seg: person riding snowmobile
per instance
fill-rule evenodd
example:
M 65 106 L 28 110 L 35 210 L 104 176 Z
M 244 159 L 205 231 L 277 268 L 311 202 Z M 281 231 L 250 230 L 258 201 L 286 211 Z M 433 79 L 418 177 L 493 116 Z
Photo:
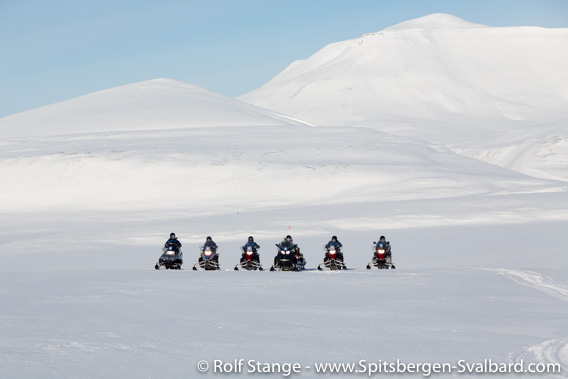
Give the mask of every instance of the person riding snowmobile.
M 261 247 L 253 240 L 255 239 L 251 236 L 249 236 L 248 239 L 247 243 L 240 248 L 243 250 L 242 256 L 240 261 L 242 262 L 246 260 L 246 253 L 248 248 L 251 247 L 254 255 L 253 256 L 253 260 L 259 262 L 259 255 L 257 250 Z
M 384 236 L 381 236 L 378 242 L 374 244 L 374 248 L 376 249 L 377 244 L 382 244 L 385 246 L 386 250 L 386 255 L 387 257 L 392 258 L 390 242 L 386 240 Z
M 199 247 L 201 253 L 198 259 L 198 264 L 194 265 L 193 270 L 197 270 L 199 266 L 203 270 L 219 270 L 219 255 L 217 252 L 217 245 L 209 235 L 204 244 Z
M 341 251 L 342 246 L 341 242 L 339 242 L 336 236 L 332 236 L 331 240 L 325 245 L 326 252 L 327 250 L 328 252 L 332 246 L 337 252 L 337 259 L 343 262 L 343 254 Z M 330 259 L 327 252 L 326 255 L 324 259 L 324 263 L 325 262 Z
M 294 263 L 298 262 L 301 263 L 302 267 L 304 266 L 306 262 L 299 246 L 293 242 L 292 236 L 288 235 L 287 235 L 280 245 L 283 247 L 286 246 L 295 251 L 296 262 Z
M 373 242 L 373 258 L 371 262 L 367 265 L 367 269 L 371 269 L 371 267 L 376 267 L 379 269 L 390 269 L 388 268 L 396 269 L 396 267 L 392 261 L 392 256 L 390 242 L 386 240 L 384 236 L 381 236 L 378 242 Z
M 162 249 L 163 253 L 158 262 L 156 263 L 155 268 L 157 270 L 164 265 L 168 269 L 181 269 L 181 265 L 183 264 L 183 255 L 181 251 L 181 242 L 176 238 L 175 233 L 171 233 L 169 238 Z
M 203 250 L 204 250 L 208 247 L 210 247 L 211 251 L 214 253 L 216 253 L 217 249 L 217 245 L 212 239 L 209 235 L 206 239 L 206 241 L 203 246 Z
M 303 257 L 300 252 L 300 248 L 295 244 L 294 243 L 292 237 L 288 235 L 278 244 L 276 245 L 280 252 L 286 249 L 290 251 L 294 251 L 295 253 L 294 255 L 293 253 L 291 258 L 294 265 L 296 265 L 297 261 L 299 257 Z M 278 257 L 279 254 L 275 257 L 274 262 L 275 260 L 275 265 L 277 265 Z
M 278 249 L 282 249 L 286 247 L 290 250 L 296 249 L 299 253 L 299 249 L 298 245 L 294 244 L 292 237 L 289 235 L 287 235 L 282 241 L 281 243 L 277 245 L 280 248 Z
M 176 237 L 175 233 L 171 233 L 170 236 L 170 238 L 166 241 L 165 246 L 166 248 L 169 244 L 173 244 L 181 248 L 182 244 L 181 243 Z
M 336 236 L 332 236 L 331 240 L 325 245 L 325 248 L 328 249 L 332 246 L 336 248 L 336 250 L 340 250 L 342 246 L 341 242 L 339 242 Z
M 331 240 L 324 246 L 325 253 L 323 263 L 317 266 L 320 272 L 324 267 L 328 268 L 332 270 L 346 270 L 347 268 L 345 265 L 343 258 L 343 253 L 341 252 L 342 244 L 338 240 L 336 236 L 332 236 Z

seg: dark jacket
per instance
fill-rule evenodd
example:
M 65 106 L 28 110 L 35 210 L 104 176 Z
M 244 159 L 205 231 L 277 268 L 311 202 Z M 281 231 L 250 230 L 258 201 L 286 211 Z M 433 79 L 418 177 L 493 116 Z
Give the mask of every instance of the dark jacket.
M 177 239 L 169 239 L 165 244 L 166 248 L 169 244 L 172 244 L 176 245 L 181 248 L 182 246 L 181 242 L 176 238 Z
M 217 244 L 214 241 L 210 240 L 212 241 L 206 241 L 204 245 L 203 244 L 203 249 L 207 248 L 205 247 L 210 247 L 210 249 L 214 252 L 216 252 L 217 248 Z
M 242 248 L 243 252 L 246 252 L 247 249 L 250 245 L 255 253 L 260 247 L 256 242 L 255 242 L 247 242 Z
M 342 245 L 339 241 L 335 242 L 331 241 L 327 244 L 326 243 L 325 248 L 328 249 L 332 246 L 333 246 L 339 251 L 341 249 Z

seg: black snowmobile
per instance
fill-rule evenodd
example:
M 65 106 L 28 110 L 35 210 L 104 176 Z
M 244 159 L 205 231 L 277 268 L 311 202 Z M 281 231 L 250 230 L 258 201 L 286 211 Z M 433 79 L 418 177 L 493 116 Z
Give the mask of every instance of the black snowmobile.
M 256 270 L 263 271 L 262 265 L 260 263 L 259 255 L 256 249 L 252 246 L 247 246 L 247 250 L 243 253 L 239 263 L 235 266 L 234 270 L 237 271 L 241 268 L 249 271 Z
M 200 269 L 209 271 L 210 270 L 220 270 L 219 261 L 219 255 L 215 249 L 213 249 L 209 246 L 201 246 L 200 248 L 201 254 L 198 260 L 198 263 L 193 266 L 193 270 L 196 271 Z
M 303 259 L 303 255 L 301 254 L 297 245 L 290 245 L 286 244 L 282 245 L 278 244 L 275 244 L 278 250 L 276 257 L 274 259 L 274 265 L 270 267 L 270 271 L 299 271 L 305 267 L 305 259 Z
M 163 266 L 167 269 L 175 269 L 180 270 L 183 263 L 183 254 L 180 248 L 177 244 L 171 243 L 167 243 L 163 249 L 163 253 L 156 264 L 155 267 L 156 270 Z
M 367 265 L 367 269 L 371 269 L 373 265 L 379 269 L 390 269 L 388 268 L 396 269 L 395 265 L 392 262 L 391 249 L 389 241 L 385 243 L 383 242 L 377 242 L 379 243 L 373 242 L 373 248 L 374 252 L 372 261 Z
M 324 246 L 325 254 L 324 261 L 318 266 L 318 270 L 322 271 L 324 267 L 333 270 L 346 270 L 347 268 L 343 260 L 343 255 L 340 249 L 335 247 L 333 244 L 328 247 Z

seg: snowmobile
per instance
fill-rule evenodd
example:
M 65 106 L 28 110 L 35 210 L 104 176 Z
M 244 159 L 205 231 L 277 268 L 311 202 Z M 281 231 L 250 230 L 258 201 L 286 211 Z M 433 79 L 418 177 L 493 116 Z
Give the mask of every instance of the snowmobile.
M 335 247 L 333 244 L 328 247 L 324 246 L 324 250 L 326 251 L 323 263 L 318 266 L 318 271 L 322 271 L 324 267 L 328 268 L 331 270 L 342 270 L 340 269 L 346 270 L 347 268 L 343 260 L 343 255 L 340 250 Z
M 296 245 L 292 246 L 275 244 L 278 250 L 276 257 L 274 259 L 274 265 L 270 267 L 270 271 L 300 271 L 300 269 L 304 269 L 306 261 Z
M 211 270 L 220 270 L 219 261 L 219 254 L 209 246 L 200 246 L 201 255 L 198 260 L 198 263 L 193 266 L 193 270 L 196 271 L 200 269 L 208 271 Z
M 167 269 L 181 269 L 183 262 L 183 254 L 179 246 L 173 243 L 169 243 L 162 249 L 163 253 L 156 264 L 155 267 L 156 270 L 159 270 L 162 265 Z
M 263 271 L 262 265 L 260 263 L 259 256 L 256 250 L 253 246 L 247 246 L 246 252 L 244 252 L 240 260 L 239 264 L 237 264 L 233 270 L 238 271 L 240 267 L 247 270 L 251 271 L 252 270 L 256 270 Z
M 373 247 L 374 252 L 372 261 L 367 265 L 367 269 L 371 269 L 373 265 L 379 269 L 390 269 L 388 268 L 396 269 L 395 265 L 392 263 L 391 250 L 390 244 L 381 242 L 378 243 L 374 242 Z

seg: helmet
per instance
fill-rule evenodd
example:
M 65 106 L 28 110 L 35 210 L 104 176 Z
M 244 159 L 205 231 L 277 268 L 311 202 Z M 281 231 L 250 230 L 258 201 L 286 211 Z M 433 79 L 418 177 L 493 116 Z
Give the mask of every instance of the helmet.
M 331 238 L 333 242 L 337 242 L 337 237 L 336 236 L 332 236 L 332 238 Z
M 248 237 L 248 242 L 254 242 L 254 238 L 251 236 Z
M 385 239 L 384 235 L 383 237 L 382 235 L 380 238 L 380 241 L 384 241 Z
M 176 237 L 175 233 L 171 233 L 170 235 L 170 239 L 176 239 Z
M 207 243 L 208 242 L 212 241 L 212 239 L 209 235 L 206 239 Z
M 289 235 L 287 235 L 285 239 L 290 242 L 293 242 L 293 240 L 291 236 Z

